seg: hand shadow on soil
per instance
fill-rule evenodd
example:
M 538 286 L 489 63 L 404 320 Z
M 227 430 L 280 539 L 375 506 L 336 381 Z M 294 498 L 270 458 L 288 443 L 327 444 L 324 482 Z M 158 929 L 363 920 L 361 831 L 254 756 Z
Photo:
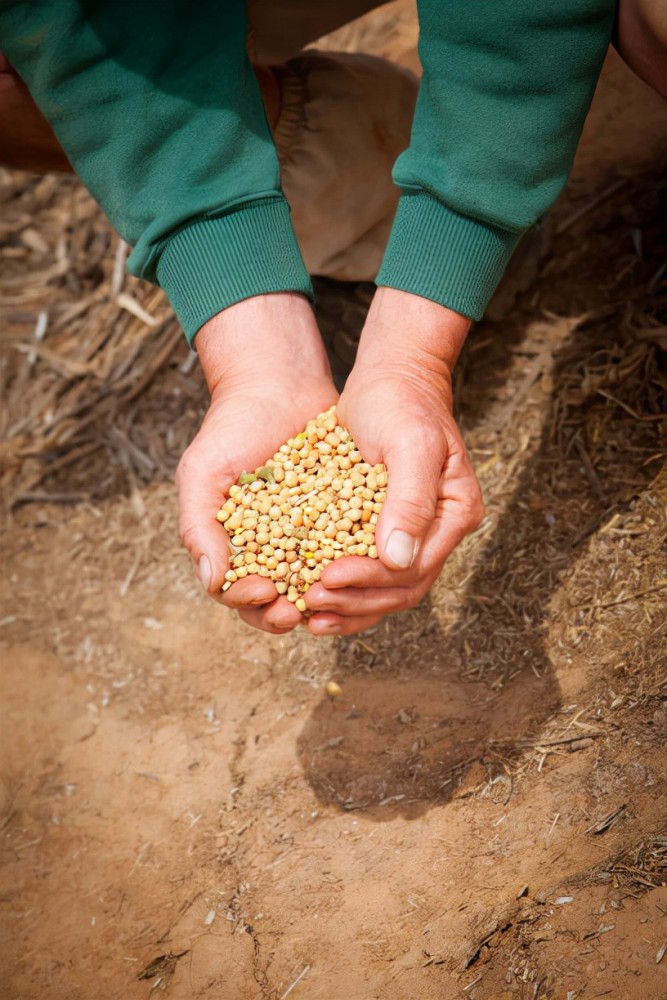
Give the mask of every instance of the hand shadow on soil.
M 344 691 L 334 702 L 324 697 L 307 722 L 298 740 L 298 751 L 306 776 L 320 802 L 350 811 L 358 810 L 374 820 L 389 820 L 399 813 L 412 819 L 466 789 L 486 782 L 485 793 L 503 801 L 512 791 L 506 768 L 562 703 L 549 651 L 550 598 L 577 560 L 586 541 L 615 510 L 622 510 L 655 475 L 656 464 L 646 458 L 661 451 L 658 415 L 665 404 L 659 347 L 636 341 L 621 319 L 627 300 L 614 315 L 607 310 L 561 339 L 543 403 L 545 411 L 539 445 L 508 484 L 515 489 L 487 543 L 476 554 L 475 567 L 460 593 L 447 576 L 434 605 L 428 596 L 416 610 L 390 617 L 363 636 L 340 640 L 334 676 Z M 495 333 L 467 399 L 464 386 L 462 424 L 470 430 L 517 351 L 531 358 L 531 347 Z M 519 447 L 521 421 L 512 419 L 501 431 L 504 463 L 511 465 L 511 443 Z M 460 605 L 456 621 L 444 630 L 438 617 L 452 620 L 444 601 L 455 601 Z M 487 339 L 490 331 L 481 326 L 476 336 Z M 494 500 L 504 491 L 496 480 Z

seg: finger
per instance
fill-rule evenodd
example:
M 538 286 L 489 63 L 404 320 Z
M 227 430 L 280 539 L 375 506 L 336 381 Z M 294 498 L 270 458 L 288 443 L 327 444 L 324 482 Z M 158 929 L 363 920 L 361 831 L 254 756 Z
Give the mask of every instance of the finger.
M 466 448 L 458 434 L 452 434 L 449 439 L 448 457 L 442 474 L 440 490 L 441 498 L 437 504 L 436 527 L 424 546 L 423 558 L 427 562 L 434 559 L 442 564 L 462 539 L 477 528 L 483 519 L 485 511 L 480 487 Z
M 239 617 L 247 624 L 256 629 L 274 634 L 287 634 L 304 621 L 303 616 L 286 601 L 290 610 L 288 611 L 281 607 L 254 608 L 248 607 L 239 610 Z M 275 605 L 283 603 L 276 600 Z
M 418 588 L 374 588 L 358 589 L 354 587 L 330 590 L 315 584 L 310 588 L 305 597 L 306 604 L 309 610 L 317 612 L 329 612 L 349 618 L 380 616 L 409 609 L 417 604 L 423 595 Z M 428 587 L 424 585 L 424 594 Z
M 247 608 L 243 611 L 239 611 L 239 617 L 242 621 L 261 632 L 269 632 L 273 635 L 285 635 L 294 629 L 295 625 L 288 625 L 281 627 L 270 622 L 266 618 L 257 608 Z
M 373 626 L 381 619 L 381 615 L 346 617 L 325 612 L 321 612 L 311 616 L 308 620 L 307 626 L 310 633 L 317 636 L 338 635 L 351 635 L 365 630 Z
M 181 458 L 176 475 L 176 483 L 179 495 L 179 529 L 181 538 L 195 565 L 204 589 L 210 594 L 218 594 L 224 582 L 225 574 L 229 568 L 229 547 L 227 543 L 227 533 L 214 518 L 224 500 L 222 477 L 214 479 L 208 470 L 202 472 L 201 463 L 190 447 Z
M 252 575 L 234 583 L 229 589 L 220 595 L 219 602 L 226 606 L 238 610 L 248 606 L 262 606 L 275 601 L 278 596 L 275 586 L 268 578 Z
M 350 587 L 365 588 L 389 588 L 409 586 L 418 580 L 418 562 L 409 570 L 401 571 L 388 569 L 379 559 L 371 559 L 367 557 L 350 556 L 338 559 L 331 563 L 324 569 L 321 579 L 321 585 L 328 590 L 332 590 Z
M 376 543 L 380 559 L 389 569 L 404 570 L 413 565 L 424 537 L 433 523 L 435 516 L 442 465 L 442 447 L 424 440 L 422 436 L 399 434 L 384 449 L 384 459 L 388 472 L 387 496 L 376 530 Z

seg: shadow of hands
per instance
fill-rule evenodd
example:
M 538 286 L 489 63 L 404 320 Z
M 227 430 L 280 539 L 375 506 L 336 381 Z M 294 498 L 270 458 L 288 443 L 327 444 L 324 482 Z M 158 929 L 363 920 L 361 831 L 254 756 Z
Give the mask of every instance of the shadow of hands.
M 450 645 L 435 617 L 429 597 L 415 610 L 385 620 L 371 635 L 340 642 L 337 676 L 343 689 L 339 698 L 322 698 L 298 739 L 298 752 L 307 777 L 319 801 L 346 811 L 361 810 L 372 819 L 388 820 L 397 812 L 414 819 L 430 807 L 448 801 L 470 783 L 489 782 L 488 793 L 506 795 L 505 783 L 495 790 L 498 776 L 504 774 L 503 761 L 511 756 L 531 725 L 550 716 L 559 706 L 559 688 L 551 671 L 533 672 L 528 663 L 494 690 L 485 681 L 466 678 L 460 658 Z
M 607 226 L 597 227 L 585 254 L 576 238 L 564 248 L 560 286 L 551 275 L 544 289 L 545 309 L 568 280 L 568 302 L 575 315 L 519 316 L 508 336 L 492 325 L 480 324 L 471 340 L 470 363 L 476 378 L 464 379 L 459 398 L 461 421 L 490 470 L 486 477 L 490 515 L 481 538 L 467 540 L 452 557 L 434 591 L 417 609 L 384 620 L 374 630 L 340 641 L 335 676 L 343 692 L 334 702 L 323 697 L 298 739 L 298 754 L 319 802 L 383 821 L 399 813 L 412 818 L 479 785 L 486 794 L 505 796 L 512 763 L 560 706 L 561 695 L 553 659 L 564 669 L 569 662 L 562 649 L 573 648 L 586 631 L 577 608 L 554 596 L 573 572 L 588 574 L 575 592 L 587 594 L 604 586 L 604 568 L 578 564 L 589 540 L 615 513 L 631 509 L 634 498 L 650 484 L 664 459 L 664 415 L 667 410 L 664 353 L 645 316 L 664 317 L 666 285 L 658 283 L 664 261 L 664 228 L 660 226 L 667 186 L 639 184 L 633 203 L 633 220 L 642 225 L 644 253 L 640 275 L 624 216 L 609 205 Z M 571 262 L 581 260 L 581 273 L 571 277 Z

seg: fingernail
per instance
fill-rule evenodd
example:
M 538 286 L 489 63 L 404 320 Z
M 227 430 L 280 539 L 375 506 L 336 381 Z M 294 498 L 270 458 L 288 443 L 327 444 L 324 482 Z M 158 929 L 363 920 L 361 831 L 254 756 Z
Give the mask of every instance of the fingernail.
M 210 586 L 212 575 L 212 570 L 210 562 L 206 555 L 202 555 L 199 560 L 198 565 L 198 571 L 201 582 L 205 590 L 208 590 Z
M 385 547 L 385 552 L 389 560 L 400 569 L 407 569 L 412 565 L 417 554 L 419 546 L 419 539 L 415 538 L 402 530 L 395 529 L 390 534 Z

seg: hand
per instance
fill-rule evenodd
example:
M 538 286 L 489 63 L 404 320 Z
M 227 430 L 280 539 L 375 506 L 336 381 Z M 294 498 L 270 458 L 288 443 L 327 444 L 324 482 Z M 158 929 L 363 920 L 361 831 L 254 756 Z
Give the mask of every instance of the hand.
M 321 581 L 310 588 L 305 598 L 312 615 L 307 626 L 315 634 L 349 634 L 371 626 L 384 615 L 415 606 L 435 581 L 447 556 L 464 537 L 478 526 L 484 514 L 480 490 L 460 433 L 452 415 L 451 373 L 470 324 L 466 318 L 420 297 L 389 288 L 379 288 L 374 298 L 360 343 L 357 360 L 338 405 L 339 421 L 347 426 L 367 462 L 384 462 L 388 470 L 388 495 L 375 532 L 380 560 L 355 557 L 338 559 L 325 569 Z
M 211 395 L 211 404 L 199 431 L 179 463 L 176 479 L 180 495 L 180 534 L 198 570 L 204 588 L 220 603 L 236 609 L 248 624 L 273 633 L 287 632 L 303 621 L 301 613 L 284 597 L 279 597 L 272 581 L 255 575 L 236 582 L 224 595 L 221 591 L 229 555 L 226 532 L 215 518 L 228 490 L 243 470 L 253 470 L 264 463 L 287 439 L 301 431 L 309 419 L 333 405 L 337 397 L 322 341 L 309 302 L 293 292 L 252 297 L 223 311 L 208 322 L 197 334 L 196 346 Z

